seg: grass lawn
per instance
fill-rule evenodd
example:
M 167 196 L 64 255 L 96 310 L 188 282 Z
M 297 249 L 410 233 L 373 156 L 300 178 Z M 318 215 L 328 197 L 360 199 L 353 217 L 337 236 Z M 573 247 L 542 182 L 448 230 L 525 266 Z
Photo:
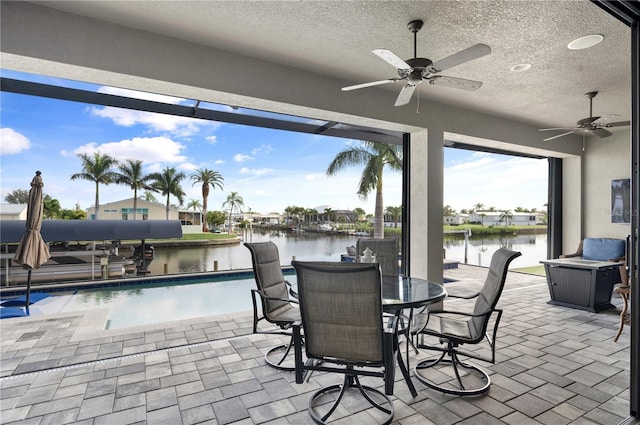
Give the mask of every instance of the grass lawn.
M 181 240 L 216 240 L 221 239 L 236 238 L 237 236 L 236 234 L 218 233 L 202 232 L 204 233 L 189 233 L 183 234 Z

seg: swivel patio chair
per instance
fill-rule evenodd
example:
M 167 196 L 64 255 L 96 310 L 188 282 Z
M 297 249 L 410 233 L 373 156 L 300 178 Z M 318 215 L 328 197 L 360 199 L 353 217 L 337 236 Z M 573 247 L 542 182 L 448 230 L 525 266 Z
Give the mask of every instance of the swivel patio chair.
M 309 402 L 309 413 L 315 424 L 324 424 L 335 411 L 346 393 L 357 397 L 360 393 L 372 406 L 385 414 L 384 424 L 391 423 L 394 413 L 393 404 L 388 395 L 393 395 L 397 346 L 397 318 L 391 317 L 385 326 L 382 312 L 381 275 L 379 265 L 374 263 L 304 262 L 293 261 L 297 274 L 297 285 L 302 321 L 293 325 L 295 349 L 296 383 L 303 384 L 309 371 L 319 371 L 345 374 L 343 383 L 325 387 L 314 393 Z M 360 376 L 377 377 L 383 378 L 385 385 L 385 393 L 360 383 Z M 303 361 L 302 349 L 304 345 L 307 361 Z M 300 335 L 304 329 L 304 344 Z
M 461 395 L 475 395 L 484 393 L 489 389 L 491 381 L 488 374 L 479 367 L 461 360 L 459 356 L 495 363 L 495 347 L 497 331 L 503 310 L 496 308 L 504 286 L 509 264 L 522 253 L 501 248 L 493 254 L 487 276 L 483 286 L 479 292 L 471 296 L 461 297 L 448 296 L 453 298 L 476 299 L 472 312 L 447 310 L 427 312 L 417 316 L 414 325 L 423 324 L 411 332 L 419 337 L 418 348 L 442 352 L 438 358 L 423 360 L 417 364 L 415 370 L 416 378 L 428 387 L 448 394 Z M 465 344 L 478 344 L 487 338 L 491 351 L 491 358 L 473 352 L 462 351 L 458 348 Z M 439 338 L 440 345 L 428 345 L 424 343 L 424 336 Z M 490 320 L 494 313 L 496 313 L 491 336 L 488 332 Z M 454 380 L 450 370 L 444 370 L 450 366 L 453 368 Z
M 620 295 L 623 300 L 623 308 L 620 314 L 620 318 L 619 327 L 614 338 L 614 342 L 617 342 L 622 333 L 624 326 L 631 326 L 631 314 L 629 310 L 629 299 L 631 295 L 631 289 L 628 272 L 626 264 L 622 264 L 619 268 L 621 285 L 614 288 L 614 292 Z
M 290 353 L 293 342 L 293 338 L 290 328 L 294 321 L 300 321 L 300 310 L 293 304 L 297 302 L 289 298 L 291 284 L 285 280 L 281 268 L 277 246 L 271 242 L 261 242 L 259 243 L 245 243 L 252 256 L 252 263 L 257 289 L 252 289 L 253 315 L 253 333 L 289 335 L 291 338 L 288 344 L 277 346 L 269 350 L 264 357 L 267 364 L 277 369 L 293 371 L 295 367 L 286 365 L 285 361 Z M 258 324 L 262 319 L 275 325 L 281 329 L 269 330 L 258 330 Z M 260 297 L 262 316 L 258 310 L 258 297 Z
M 361 263 L 363 252 L 367 247 L 372 251 L 376 258 L 376 262 L 380 264 L 381 270 L 383 276 L 399 276 L 399 243 L 397 238 L 375 239 L 377 238 L 359 238 L 356 242 L 356 247 L 357 261 Z

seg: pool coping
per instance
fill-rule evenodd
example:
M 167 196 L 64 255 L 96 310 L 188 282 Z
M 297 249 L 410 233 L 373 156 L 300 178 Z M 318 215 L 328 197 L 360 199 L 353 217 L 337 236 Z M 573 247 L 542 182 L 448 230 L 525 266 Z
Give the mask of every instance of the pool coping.
M 198 280 L 210 278 L 226 278 L 233 280 L 240 277 L 249 278 L 253 278 L 254 274 L 252 269 L 239 269 L 235 270 L 213 271 L 190 273 L 185 273 L 166 275 L 144 276 L 138 276 L 101 280 L 84 281 L 31 285 L 31 292 L 69 292 L 82 289 L 91 289 L 155 284 L 180 281 Z M 25 286 L 19 287 L 0 287 L 0 297 L 6 297 L 19 296 L 24 294 L 26 290 Z M 284 276 L 291 275 L 295 273 L 292 266 L 282 266 Z

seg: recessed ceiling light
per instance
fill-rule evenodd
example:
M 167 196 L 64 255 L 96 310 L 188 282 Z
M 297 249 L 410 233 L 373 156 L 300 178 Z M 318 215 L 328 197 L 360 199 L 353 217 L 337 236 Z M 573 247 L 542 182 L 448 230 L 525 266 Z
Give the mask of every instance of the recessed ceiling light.
M 511 67 L 510 70 L 513 72 L 522 72 L 527 70 L 531 68 L 532 64 L 528 63 L 521 63 Z
M 604 38 L 604 36 L 600 34 L 592 34 L 585 36 L 581 37 L 572 41 L 567 45 L 568 49 L 575 50 L 579 50 L 589 48 L 594 46 L 600 43 Z

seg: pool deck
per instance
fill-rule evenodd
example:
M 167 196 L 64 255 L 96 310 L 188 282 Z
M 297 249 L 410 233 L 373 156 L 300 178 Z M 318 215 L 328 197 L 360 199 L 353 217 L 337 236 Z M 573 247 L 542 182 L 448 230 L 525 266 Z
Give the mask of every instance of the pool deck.
M 293 373 L 274 370 L 263 363 L 263 353 L 283 338 L 251 334 L 251 312 L 113 330 L 103 330 L 105 311 L 92 311 L 0 320 L 0 420 L 1 424 L 239 424 L 307 424 L 311 422 L 306 409 L 310 395 L 322 385 L 340 382 L 340 376 L 316 372 L 306 384 L 296 385 Z M 398 372 L 395 388 L 395 424 L 479 424 L 618 424 L 627 418 L 629 410 L 629 332 L 626 328 L 617 344 L 612 339 L 618 327 L 619 311 L 609 310 L 598 314 L 547 304 L 549 297 L 545 277 L 510 272 L 499 306 L 505 310 L 498 334 L 496 365 L 476 362 L 491 373 L 492 385 L 487 395 L 471 397 L 447 396 L 427 388 L 415 380 L 419 393 L 414 399 Z M 445 270 L 445 277 L 457 280 L 445 285 L 449 292 L 478 289 L 486 275 L 487 268 L 461 265 L 456 269 Z M 358 405 L 346 404 L 338 410 L 338 424 L 369 424 L 375 422 L 375 413 Z M 427 355 L 422 352 L 411 357 L 412 366 Z M 613 297 L 613 304 L 620 305 L 622 300 Z M 379 387 L 381 382 L 367 381 Z

